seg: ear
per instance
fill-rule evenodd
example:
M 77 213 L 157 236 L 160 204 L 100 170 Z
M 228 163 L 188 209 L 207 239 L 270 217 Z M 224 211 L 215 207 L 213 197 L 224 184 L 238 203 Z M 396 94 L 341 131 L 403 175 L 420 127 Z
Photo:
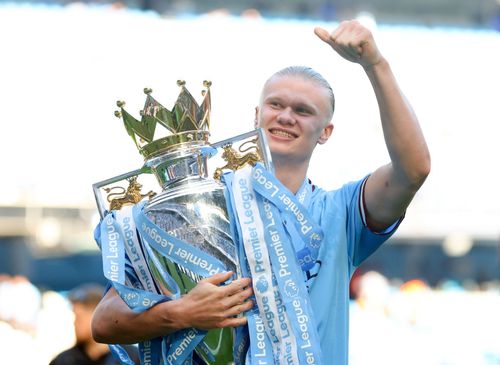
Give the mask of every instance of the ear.
M 258 128 L 259 114 L 259 112 L 260 110 L 258 106 L 255 107 L 255 111 L 254 128 L 256 129 Z
M 318 140 L 318 144 L 323 144 L 327 142 L 327 141 L 330 137 L 333 131 L 334 127 L 335 126 L 331 123 L 329 123 L 322 131 L 320 136 Z

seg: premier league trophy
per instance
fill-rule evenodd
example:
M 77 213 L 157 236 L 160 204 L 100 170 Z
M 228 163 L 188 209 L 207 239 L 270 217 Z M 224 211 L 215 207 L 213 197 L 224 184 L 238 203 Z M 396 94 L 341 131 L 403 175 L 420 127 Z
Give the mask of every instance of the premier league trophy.
M 268 170 L 272 169 L 270 155 L 263 132 L 257 130 L 213 144 L 209 144 L 210 107 L 210 82 L 204 81 L 203 101 L 200 106 L 186 88 L 184 81 L 178 81 L 181 91 L 172 110 L 168 110 L 151 96 L 152 89 L 145 89 L 146 101 L 139 121 L 124 109 L 125 102 L 118 102 L 119 111 L 114 114 L 122 119 L 128 132 L 146 161 L 141 168 L 95 184 L 93 188 L 102 221 L 96 230 L 96 238 L 102 251 L 104 272 L 122 298 L 135 311 L 146 310 L 159 301 L 175 300 L 193 288 L 201 279 L 221 271 L 233 271 L 236 276 L 240 275 L 239 255 L 234 239 L 234 230 L 228 214 L 226 188 L 220 181 L 222 174 L 229 169 L 235 170 L 260 161 Z M 207 364 L 228 364 L 233 362 L 234 329 L 225 328 L 205 332 L 194 329 L 189 329 L 165 338 L 140 344 L 141 355 L 145 363 L 183 363 L 195 352 Z M 143 192 L 144 181 L 151 181 L 153 175 L 156 179 L 155 188 L 148 187 L 148 192 Z

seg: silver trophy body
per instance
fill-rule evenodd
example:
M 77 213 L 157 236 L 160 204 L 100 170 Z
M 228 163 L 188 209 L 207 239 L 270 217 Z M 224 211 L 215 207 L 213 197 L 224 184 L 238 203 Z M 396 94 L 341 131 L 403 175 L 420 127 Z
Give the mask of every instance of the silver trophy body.
M 207 176 L 207 157 L 200 157 L 196 146 L 190 146 L 166 155 L 153 162 L 153 171 L 162 171 L 161 175 L 157 175 L 158 180 L 163 182 L 163 192 L 148 202 L 144 209 L 145 214 L 158 226 L 166 232 L 179 239 L 207 253 L 221 261 L 227 269 L 239 274 L 239 266 L 236 246 L 231 236 L 229 219 L 224 192 L 225 187 Z M 159 262 L 165 271 L 173 278 L 184 294 L 193 288 L 202 278 L 184 267 L 174 263 L 160 254 L 155 252 L 155 259 L 149 257 L 148 262 L 153 278 L 164 294 L 168 294 L 169 290 L 167 282 L 160 272 L 154 269 Z M 232 329 L 226 329 L 210 330 L 203 342 L 205 351 L 196 350 L 199 356 L 208 364 L 226 364 L 232 361 L 233 336 Z M 209 356 L 206 351 L 210 352 Z

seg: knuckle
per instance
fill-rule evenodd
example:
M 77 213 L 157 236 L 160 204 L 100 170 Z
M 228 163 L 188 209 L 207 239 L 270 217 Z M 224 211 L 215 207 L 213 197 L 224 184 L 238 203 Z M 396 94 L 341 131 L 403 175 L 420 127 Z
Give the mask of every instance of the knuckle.
M 249 291 L 245 291 L 241 292 L 238 296 L 238 299 L 242 302 L 250 296 L 251 292 Z
M 231 304 L 227 302 L 219 302 L 218 305 L 214 306 L 214 310 L 219 314 L 222 312 L 220 311 L 225 311 L 231 308 Z
M 213 315 L 213 320 L 217 323 L 223 322 L 226 318 L 222 313 L 220 310 L 218 313 L 217 311 L 217 313 Z
M 207 313 L 209 313 L 214 316 L 222 309 L 225 307 L 225 303 L 212 297 L 211 299 L 210 297 L 210 301 L 205 301 L 204 304 L 208 304 L 207 307 Z

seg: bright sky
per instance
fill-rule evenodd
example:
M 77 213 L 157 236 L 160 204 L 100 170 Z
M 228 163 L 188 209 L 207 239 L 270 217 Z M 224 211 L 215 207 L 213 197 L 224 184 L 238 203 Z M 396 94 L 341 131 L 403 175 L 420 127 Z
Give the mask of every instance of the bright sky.
M 319 147 L 310 170 L 312 181 L 325 188 L 333 188 L 349 180 L 358 179 L 388 161 L 373 93 L 366 77 L 360 67 L 343 60 L 313 34 L 313 26 L 320 25 L 332 30 L 336 24 L 242 19 L 218 16 L 175 19 L 162 19 L 154 15 L 74 5 L 66 8 L 0 6 L 0 121 L 3 133 L 0 148 L 1 189 L 0 205 L 34 204 L 93 207 L 92 183 L 141 167 L 143 161 L 119 120 L 113 116 L 116 100 L 126 100 L 129 111 L 137 116 L 144 102 L 143 87 L 151 87 L 155 97 L 167 107 L 172 107 L 178 93 L 176 79 L 185 79 L 192 94 L 198 96 L 204 79 L 212 80 L 212 142 L 250 131 L 261 86 L 267 77 L 280 68 L 293 64 L 304 64 L 315 68 L 330 81 L 336 94 L 337 108 L 334 118 L 335 132 L 327 145 Z M 444 236 L 461 233 L 477 237 L 500 238 L 499 137 L 500 33 L 450 29 L 378 26 L 374 31 L 381 50 L 391 63 L 402 88 L 416 110 L 432 153 L 433 171 L 408 211 L 407 218 L 397 234 L 407 236 Z

